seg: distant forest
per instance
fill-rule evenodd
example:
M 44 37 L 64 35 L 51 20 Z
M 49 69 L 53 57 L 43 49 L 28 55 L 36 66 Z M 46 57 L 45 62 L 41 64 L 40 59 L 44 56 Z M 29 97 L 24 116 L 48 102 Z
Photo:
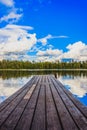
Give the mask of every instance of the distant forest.
M 68 62 L 70 63 L 64 62 L 54 62 L 56 63 L 52 62 L 36 62 L 22 61 L 16 61 L 2 60 L 4 61 L 0 61 L 0 69 L 87 69 L 87 61 L 79 62 Z

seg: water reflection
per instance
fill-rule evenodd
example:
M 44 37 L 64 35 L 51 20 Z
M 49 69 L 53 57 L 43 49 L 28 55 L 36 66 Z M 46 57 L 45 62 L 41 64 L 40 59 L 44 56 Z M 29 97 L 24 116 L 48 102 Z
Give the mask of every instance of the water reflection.
M 71 76 L 67 75 L 69 76 L 60 76 L 58 79 L 63 83 L 66 88 L 67 89 L 78 99 L 84 104 L 87 105 L 87 77 L 82 75 L 80 76 L 73 76 L 75 77 Z
M 27 77 L 27 78 L 30 77 L 32 75 L 40 75 L 49 74 L 53 74 L 56 78 L 61 76 L 65 77 L 68 76 L 72 78 L 80 76 L 78 77 L 87 77 L 87 72 L 85 71 L 60 71 L 52 70 L 48 71 L 50 70 L 46 71 L 36 71 L 38 70 L 34 71 L 33 70 L 29 71 L 28 70 L 26 71 L 0 71 L 0 76 L 3 80 L 6 79 L 12 78 Z
M 3 80 L 4 79 L 0 78 L 0 103 L 4 101 L 4 100 L 10 96 L 23 86 L 24 84 L 28 82 L 29 78 L 23 77 L 24 78 L 20 78 L 14 79 L 16 78 L 11 78 Z
M 52 70 L 48 71 L 30 71 L 26 70 L 28 71 L 0 71 L 0 102 L 4 101 L 4 100 L 15 92 L 19 89 L 29 80 L 31 76 L 36 75 L 52 74 L 59 80 L 60 80 L 69 91 L 84 104 L 87 105 L 87 72 L 85 71 L 56 71 Z
M 84 78 L 80 77 L 72 79 L 70 77 L 70 79 L 66 77 L 66 78 L 65 78 L 62 77 L 58 79 L 65 85 L 63 86 L 67 86 L 65 87 L 70 90 L 74 95 L 78 95 L 78 97 L 83 97 L 87 92 L 87 78 Z

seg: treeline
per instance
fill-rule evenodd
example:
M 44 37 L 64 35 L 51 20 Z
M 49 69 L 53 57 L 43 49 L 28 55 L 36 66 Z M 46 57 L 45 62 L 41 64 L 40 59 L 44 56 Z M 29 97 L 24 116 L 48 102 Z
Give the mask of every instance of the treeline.
M 4 61 L 0 61 L 0 69 L 87 69 L 87 61 L 83 62 L 69 62 L 71 63 L 63 62 L 54 62 L 56 63 L 52 62 L 36 62 L 22 61 L 14 61 L 2 60 Z

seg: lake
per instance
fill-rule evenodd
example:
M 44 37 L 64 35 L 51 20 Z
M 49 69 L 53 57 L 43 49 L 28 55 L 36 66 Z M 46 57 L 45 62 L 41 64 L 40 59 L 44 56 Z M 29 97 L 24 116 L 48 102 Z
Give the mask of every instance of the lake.
M 81 103 L 87 106 L 87 72 L 85 71 L 39 71 L 41 72 L 37 71 L 34 72 L 30 71 L 32 72 L 26 71 L 0 71 L 0 103 L 4 101 L 4 100 L 10 96 L 22 87 L 26 83 L 31 79 L 33 75 L 42 74 L 40 75 L 45 74 L 53 74 L 65 87 L 67 89 L 79 100 L 81 101 L 79 102 L 83 102 Z

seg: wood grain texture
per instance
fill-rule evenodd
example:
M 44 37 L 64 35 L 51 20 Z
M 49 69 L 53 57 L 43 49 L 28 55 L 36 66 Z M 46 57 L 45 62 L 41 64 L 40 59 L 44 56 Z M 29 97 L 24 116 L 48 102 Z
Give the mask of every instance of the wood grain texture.
M 42 77 L 39 77 L 39 80 L 36 85 L 37 85 L 37 86 L 31 98 L 30 99 L 30 100 L 27 105 L 26 110 L 25 108 L 24 112 L 21 117 L 15 129 L 16 130 L 29 130 L 31 126 L 32 121 L 35 111 L 35 110 L 37 103 L 40 90 L 40 84 Z
M 46 113 L 47 117 L 46 115 L 47 119 L 46 118 L 47 126 L 47 130 L 62 130 L 61 124 L 56 110 L 54 101 L 52 95 L 50 87 L 50 82 L 48 82 L 48 78 L 46 76 L 46 87 L 45 85 L 46 91 Z
M 87 120 L 81 112 L 80 110 L 79 112 L 79 110 L 68 97 L 64 92 L 60 86 L 58 86 L 60 85 L 56 83 L 54 79 L 52 79 L 53 82 L 55 87 L 56 87 L 57 90 L 60 95 L 60 96 L 66 107 L 73 119 L 77 125 L 79 129 L 82 129 L 87 130 Z
M 35 112 L 34 117 L 32 121 L 32 123 L 31 130 L 45 130 L 46 129 L 45 120 L 45 87 L 43 83 L 43 76 L 42 78 L 42 82 L 41 80 L 42 84 L 42 86 L 40 83 L 40 87 L 41 87 L 38 99 Z
M 76 100 L 70 92 L 64 88 L 64 87 L 54 76 L 50 75 L 36 75 L 38 76 L 34 76 L 24 87 L 19 90 L 5 101 L 0 105 L 0 130 L 87 130 L 87 107 L 86 107 L 83 105 L 77 100 Z

